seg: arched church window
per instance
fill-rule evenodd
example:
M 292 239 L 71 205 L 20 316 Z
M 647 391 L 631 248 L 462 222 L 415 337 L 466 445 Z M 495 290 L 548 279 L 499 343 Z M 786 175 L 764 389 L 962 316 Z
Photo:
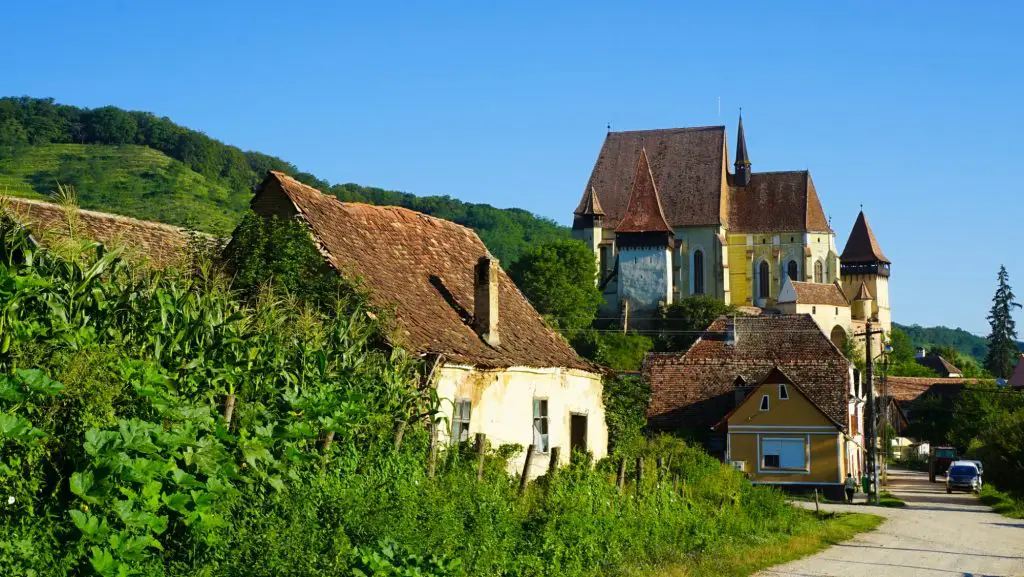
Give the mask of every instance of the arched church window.
M 704 273 L 703 252 L 700 250 L 696 250 L 693 254 L 693 288 L 692 293 L 696 295 L 704 294 Z
M 765 261 L 761 261 L 758 271 L 759 298 L 769 298 L 770 294 L 770 269 L 768 263 Z
M 814 263 L 814 282 L 819 283 L 824 283 L 823 263 L 819 260 Z
M 798 267 L 796 261 L 792 260 L 788 262 L 787 269 L 787 274 L 788 278 L 792 281 L 798 281 Z

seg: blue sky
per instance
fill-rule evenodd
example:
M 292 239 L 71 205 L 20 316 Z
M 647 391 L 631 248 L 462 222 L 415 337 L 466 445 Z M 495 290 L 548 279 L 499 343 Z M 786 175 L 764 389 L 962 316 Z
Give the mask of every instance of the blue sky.
M 999 264 L 1005 264 L 1019 287 L 1024 287 L 1024 258 L 1019 240 L 1024 81 L 1019 30 L 1024 4 L 1012 2 L 536 2 L 160 2 L 36 2 L 6 5 L 0 94 L 38 96 L 86 107 L 108 105 L 152 111 L 232 144 L 277 155 L 322 178 L 527 209 L 567 224 L 592 167 L 609 121 L 616 130 L 726 124 L 733 144 L 737 108 L 742 106 L 754 170 L 810 169 L 841 249 L 861 203 L 893 267 L 891 299 L 897 322 L 959 326 L 982 334 Z

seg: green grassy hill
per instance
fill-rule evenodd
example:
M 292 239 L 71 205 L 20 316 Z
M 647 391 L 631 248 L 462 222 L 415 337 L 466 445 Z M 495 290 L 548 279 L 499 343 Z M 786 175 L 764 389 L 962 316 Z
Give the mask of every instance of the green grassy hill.
M 515 261 L 530 245 L 569 237 L 569 229 L 520 209 L 499 209 L 489 205 L 467 203 L 445 196 L 423 197 L 354 184 L 333 184 L 302 171 L 287 161 L 254 151 L 245 151 L 147 112 L 128 111 L 113 107 L 85 109 L 30 97 L 0 97 L 0 194 L 46 198 L 59 182 L 75 186 L 82 207 L 175 224 L 222 235 L 230 233 L 247 207 L 254 187 L 269 170 L 280 170 L 340 200 L 403 206 L 474 228 L 494 255 L 506 266 Z
M 75 185 L 81 207 L 123 214 L 139 218 L 195 228 L 219 234 L 229 234 L 239 215 L 246 207 L 251 194 L 234 191 L 222 183 L 210 180 L 181 163 L 154 149 L 137 145 L 110 146 L 106 145 L 49 144 L 23 148 L 6 157 L 0 157 L 0 193 L 34 198 L 47 199 L 58 182 Z
M 898 328 L 907 334 L 914 347 L 951 346 L 963 354 L 971 357 L 983 364 L 988 350 L 987 340 L 983 337 L 974 334 L 960 328 L 949 328 L 944 326 L 924 327 L 916 324 L 912 325 L 901 325 L 893 322 L 893 328 Z M 1024 351 L 1024 342 L 1018 342 L 1018 347 Z

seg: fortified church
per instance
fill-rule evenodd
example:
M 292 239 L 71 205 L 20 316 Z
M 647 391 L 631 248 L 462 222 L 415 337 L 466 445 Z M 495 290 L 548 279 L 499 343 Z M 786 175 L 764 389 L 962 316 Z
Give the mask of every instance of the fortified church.
M 574 215 L 573 235 L 594 250 L 604 302 L 603 316 L 618 316 L 628 329 L 642 326 L 658 316 L 660 308 L 692 295 L 709 295 L 754 314 L 808 313 L 838 347 L 869 320 L 888 334 L 891 327 L 888 288 L 890 262 L 883 253 L 862 211 L 858 217 L 841 254 L 836 250 L 835 233 L 826 218 L 809 171 L 753 172 L 740 116 L 733 170 L 729 171 L 729 153 L 724 126 L 609 132 Z

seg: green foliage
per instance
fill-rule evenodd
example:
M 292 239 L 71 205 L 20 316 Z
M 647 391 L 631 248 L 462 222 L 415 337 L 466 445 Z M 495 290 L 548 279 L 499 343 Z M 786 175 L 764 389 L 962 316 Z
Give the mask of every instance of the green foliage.
M 922 347 L 930 349 L 936 346 L 948 345 L 958 350 L 961 354 L 981 363 L 986 357 L 988 348 L 986 339 L 959 328 L 953 329 L 944 326 L 924 327 L 917 325 L 901 325 L 893 322 L 893 329 L 898 328 L 907 334 L 910 339 L 913 348 Z M 1024 343 L 1018 342 L 1018 348 L 1024 349 Z
M 603 299 L 595 283 L 597 275 L 596 261 L 592 252 L 586 245 L 576 240 L 562 240 L 533 246 L 519 258 L 509 269 L 510 276 L 536 309 L 554 327 L 571 335 L 580 330 L 590 326 Z
M 1021 449 L 1024 445 L 1024 395 L 998 387 L 990 382 L 966 386 L 956 401 L 948 435 L 949 441 L 970 457 L 980 459 L 984 464 L 986 481 L 1001 489 L 1024 496 L 1024 453 Z
M 52 99 L 0 97 L 0 192 L 26 196 L 48 195 L 57 181 L 71 183 L 79 190 L 83 207 L 194 228 L 217 234 L 229 234 L 246 210 L 254 188 L 269 170 L 279 170 L 344 201 L 397 205 L 450 220 L 476 230 L 492 253 L 504 263 L 512 263 L 531 246 L 569 238 L 569 229 L 520 209 L 498 209 L 486 204 L 469 204 L 444 196 L 425 197 L 351 184 L 332 185 L 276 157 L 252 151 L 244 151 L 149 113 L 106 107 L 89 110 L 55 103 Z
M 1016 340 L 1017 336 L 1014 320 L 1012 314 L 1014 309 L 1020 309 L 1021 305 L 1015 301 L 1015 297 L 1008 282 L 1008 274 L 1004 266 L 1001 266 L 998 275 L 998 285 L 988 317 L 991 329 L 988 339 L 988 350 L 985 360 L 985 368 L 997 378 L 1009 379 L 1019 356 L 1019 351 Z
M 687 297 L 667 307 L 663 313 L 662 318 L 663 335 L 658 339 L 657 348 L 661 351 L 686 351 L 717 317 L 725 315 L 736 314 L 736 308 L 721 301 L 709 295 L 700 295 Z
M 641 441 L 646 423 L 646 413 L 651 393 L 650 386 L 638 375 L 618 375 L 603 379 L 603 400 L 609 440 L 608 450 L 610 454 L 618 454 L 623 451 L 628 451 Z
M 592 360 L 600 365 L 619 371 L 639 371 L 645 355 L 654 348 L 654 341 L 649 337 L 636 333 L 623 333 L 616 331 L 605 331 L 594 329 L 586 329 L 577 332 L 571 340 L 571 344 L 582 357 Z

